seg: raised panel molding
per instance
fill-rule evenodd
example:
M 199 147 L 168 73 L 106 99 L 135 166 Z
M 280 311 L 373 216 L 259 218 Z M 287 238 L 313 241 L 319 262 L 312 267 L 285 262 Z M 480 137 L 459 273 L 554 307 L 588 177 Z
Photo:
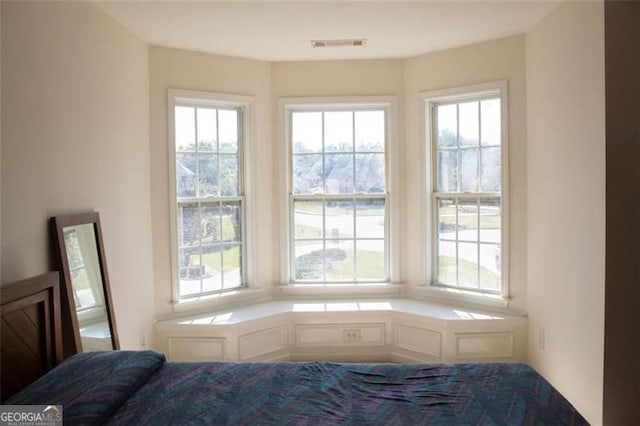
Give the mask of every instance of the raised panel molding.
M 277 353 L 288 349 L 288 327 L 283 325 L 242 335 L 238 337 L 238 345 L 239 359 L 242 361 L 254 359 Z
M 304 360 L 358 362 L 445 362 L 500 361 L 526 361 L 527 317 L 502 314 L 497 315 L 471 311 L 469 315 L 461 315 L 460 308 L 401 299 L 377 300 L 366 302 L 355 302 L 351 300 L 326 302 L 274 301 L 223 311 L 157 321 L 155 325 L 156 337 L 156 349 L 167 354 L 168 359 L 178 361 L 251 361 Z
M 454 333 L 454 358 L 459 359 L 509 358 L 514 356 L 514 336 L 513 332 L 478 332 L 474 333 Z
M 299 324 L 295 325 L 295 345 L 298 347 L 310 347 L 374 345 L 385 345 L 385 323 L 375 323 L 373 324 Z
M 168 337 L 168 358 L 172 361 L 224 361 L 226 358 L 225 354 L 226 344 L 225 339 L 221 338 L 205 338 L 173 337 Z
M 441 356 L 441 345 L 442 335 L 440 332 L 406 325 L 397 325 L 395 332 L 395 347 L 399 349 L 415 353 L 440 358 Z

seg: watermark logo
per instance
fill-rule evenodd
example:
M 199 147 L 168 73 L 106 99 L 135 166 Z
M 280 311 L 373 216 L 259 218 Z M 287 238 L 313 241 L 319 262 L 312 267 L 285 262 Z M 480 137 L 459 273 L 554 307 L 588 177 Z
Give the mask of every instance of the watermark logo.
M 62 405 L 0 405 L 0 426 L 61 426 L 63 423 L 63 409 Z

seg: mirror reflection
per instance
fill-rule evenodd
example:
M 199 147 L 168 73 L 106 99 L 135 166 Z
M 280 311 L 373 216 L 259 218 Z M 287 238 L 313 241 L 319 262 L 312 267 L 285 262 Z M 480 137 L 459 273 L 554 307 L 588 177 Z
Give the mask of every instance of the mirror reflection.
M 108 318 L 105 303 L 104 288 L 98 255 L 98 251 L 93 223 L 63 227 L 64 241 L 70 273 L 74 301 L 79 325 L 79 329 L 83 351 L 108 350 L 113 349 Z
M 66 358 L 82 351 L 111 350 L 119 350 L 119 340 L 112 302 L 99 213 L 95 212 L 89 212 L 51 217 L 50 222 L 53 239 L 53 261 L 61 273 L 61 296 L 63 357 Z

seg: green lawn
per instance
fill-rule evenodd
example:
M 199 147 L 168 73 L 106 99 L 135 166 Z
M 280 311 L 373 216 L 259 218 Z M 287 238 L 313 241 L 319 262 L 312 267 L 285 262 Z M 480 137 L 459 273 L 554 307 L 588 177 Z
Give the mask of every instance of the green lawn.
M 241 239 L 241 235 L 235 235 L 233 220 L 231 216 L 222 216 L 222 239 L 225 241 L 232 241 Z M 202 241 L 204 243 L 211 243 L 218 240 L 214 240 L 214 233 L 209 230 L 206 236 L 203 236 Z
M 322 279 L 323 271 L 325 267 L 325 261 L 329 262 L 329 266 L 326 272 L 326 277 L 327 281 L 338 280 L 350 281 L 354 280 L 354 249 L 330 248 L 325 252 L 318 250 L 296 257 L 296 274 L 298 279 L 308 279 L 313 280 Z M 384 253 L 381 251 L 367 250 L 359 250 L 357 253 L 357 280 L 372 280 L 379 281 L 385 279 L 384 258 Z
M 203 254 L 202 258 L 203 264 L 204 264 L 219 271 L 227 272 L 231 270 L 239 268 L 241 259 L 240 246 L 236 246 L 223 251 L 224 263 L 224 270 L 221 265 L 221 257 L 219 251 Z
M 447 256 L 440 256 L 438 267 L 438 281 L 443 284 L 457 285 L 458 284 L 469 287 L 476 287 L 478 279 L 478 266 L 480 269 L 480 288 L 497 288 L 499 283 L 500 275 L 486 268 L 464 259 L 459 259 L 458 263 L 460 276 L 456 283 L 456 263 L 455 258 Z
M 384 252 L 380 251 L 359 250 L 357 258 L 357 280 L 364 280 L 369 279 L 379 281 L 385 278 Z M 354 249 L 345 250 L 346 258 L 342 261 L 334 262 L 331 269 L 327 272 L 327 279 L 350 280 L 354 278 L 353 263 Z

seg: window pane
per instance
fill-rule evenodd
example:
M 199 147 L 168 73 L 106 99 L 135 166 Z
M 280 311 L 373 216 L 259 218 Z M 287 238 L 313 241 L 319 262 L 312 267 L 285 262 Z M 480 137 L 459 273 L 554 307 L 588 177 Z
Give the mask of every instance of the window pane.
M 480 200 L 480 241 L 484 242 L 501 243 L 501 206 L 500 199 L 492 199 L 488 200 Z
M 175 109 L 174 121 L 175 129 L 175 143 L 176 151 L 195 151 L 195 113 L 194 108 L 178 106 Z
M 501 148 L 484 148 L 481 153 L 482 157 L 481 162 L 481 183 L 483 192 L 499 192 L 501 189 Z
M 459 285 L 466 287 L 477 288 L 478 286 L 478 245 L 475 243 L 468 243 L 458 242 L 458 273 Z
M 356 202 L 356 238 L 385 238 L 385 200 L 361 200 Z
M 200 228 L 200 219 L 198 206 L 194 203 L 182 204 L 178 206 L 178 215 L 177 219 L 178 225 L 178 244 L 181 246 L 189 246 L 199 244 Z
M 501 255 L 499 245 L 480 244 L 480 288 L 486 290 L 491 290 L 496 291 L 500 289 L 500 271 Z
M 294 153 L 322 152 L 322 113 L 318 112 L 293 112 L 291 116 L 292 120 L 292 144 Z
M 179 292 L 181 296 L 186 296 L 196 294 L 201 292 L 201 276 L 202 268 L 200 264 L 200 247 L 193 248 L 183 248 L 179 249 L 178 257 L 179 277 Z
M 67 251 L 67 257 L 70 269 L 84 268 L 84 259 L 80 247 L 80 243 L 78 239 L 78 235 L 75 229 L 73 229 L 70 231 L 64 230 L 64 236 L 65 244 Z
M 294 245 L 295 261 L 294 271 L 296 280 L 313 281 L 323 281 L 325 268 L 324 253 L 322 244 L 317 244 L 304 241 L 296 241 Z
M 323 203 L 314 201 L 294 201 L 294 222 L 295 226 L 294 235 L 296 239 L 322 238 L 323 234 L 323 211 L 322 209 Z
M 437 204 L 438 226 L 438 238 L 442 239 L 455 240 L 456 238 L 457 223 L 455 199 L 451 198 L 452 199 L 438 199 Z
M 385 266 L 384 239 L 378 240 L 356 241 L 356 279 L 359 281 L 384 281 L 386 277 Z
M 240 203 L 239 201 L 222 203 L 222 214 L 221 218 L 222 228 L 222 239 L 226 242 L 242 242 L 242 236 L 241 232 L 242 226 L 242 215 Z
M 198 151 L 217 151 L 217 138 L 216 133 L 217 131 L 216 110 L 209 108 L 197 108 L 197 123 Z
M 438 243 L 438 283 L 450 285 L 457 285 L 456 264 L 456 242 L 440 241 Z
M 353 162 L 353 155 L 349 154 L 329 154 L 325 156 L 325 191 L 328 193 L 349 193 L 353 192 L 353 179 L 354 175 Z
M 457 192 L 457 181 L 458 167 L 457 162 L 458 150 L 440 150 L 438 153 L 438 191 L 443 192 Z
M 214 154 L 198 154 L 198 166 L 199 186 L 198 197 L 218 196 L 218 156 Z
M 437 106 L 437 116 L 438 138 L 438 146 L 443 147 L 453 147 L 457 146 L 457 105 L 454 104 L 450 105 Z
M 346 112 L 324 112 L 324 123 L 325 151 L 330 152 L 353 152 L 353 115 L 351 111 Z
M 214 291 L 222 289 L 221 246 L 217 244 L 215 245 L 203 246 L 203 250 L 202 261 L 203 259 L 202 271 L 203 291 Z
M 219 117 L 219 152 L 236 153 L 238 150 L 238 111 L 234 110 L 221 110 L 218 111 Z
M 176 153 L 176 185 L 177 197 L 191 197 L 196 196 L 196 154 L 186 153 Z
M 225 196 L 234 196 L 238 195 L 238 189 L 239 185 L 238 178 L 238 158 L 236 154 L 228 155 L 222 154 L 219 156 L 220 162 L 220 195 Z
M 489 100 L 485 100 L 481 102 L 481 122 L 482 136 L 481 134 L 482 145 L 501 145 L 501 114 L 500 99 L 491 99 Z
M 327 281 L 354 281 L 354 256 L 354 240 L 339 240 L 337 241 L 327 241 L 325 255 L 325 259 L 327 271 L 326 278 Z
M 310 194 L 323 193 L 323 164 L 322 155 L 294 155 L 293 160 L 293 189 L 295 194 Z
M 325 207 L 325 238 L 332 240 L 336 240 L 346 238 L 352 238 L 354 234 L 354 205 L 353 201 L 327 201 Z
M 473 200 L 459 199 L 458 206 L 458 240 L 467 241 L 478 241 L 478 207 L 477 200 Z
M 384 152 L 385 142 L 385 115 L 384 111 L 355 111 L 355 125 L 356 151 L 363 152 Z
M 459 129 L 460 135 L 459 142 L 460 146 L 477 146 L 479 141 L 479 124 L 478 101 L 462 103 L 459 104 Z
M 213 244 L 221 242 L 222 231 L 220 217 L 220 209 L 218 203 L 211 203 L 201 207 L 201 244 Z
M 223 253 L 223 272 L 224 270 L 223 284 L 224 288 L 232 288 L 240 286 L 242 283 L 241 269 L 242 259 L 242 246 L 239 244 L 225 245 Z
M 462 192 L 478 192 L 478 149 L 466 149 L 460 151 L 460 186 L 459 190 Z
M 355 192 L 374 193 L 383 193 L 385 190 L 384 154 L 356 154 L 356 165 L 355 174 L 356 172 Z

